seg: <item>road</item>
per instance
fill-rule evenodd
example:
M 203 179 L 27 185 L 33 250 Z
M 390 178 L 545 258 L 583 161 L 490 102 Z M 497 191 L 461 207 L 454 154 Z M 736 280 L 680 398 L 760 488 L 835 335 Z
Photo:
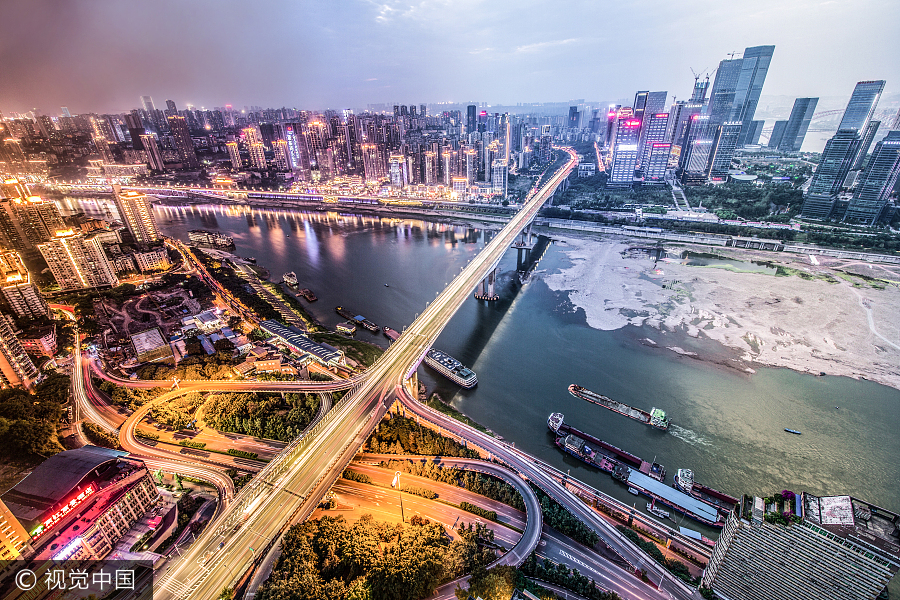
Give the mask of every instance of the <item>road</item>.
M 226 587 L 231 585 L 256 557 L 256 546 L 272 541 L 291 523 L 307 518 L 377 424 L 398 394 L 405 394 L 403 384 L 415 371 L 427 351 L 456 311 L 485 276 L 492 271 L 523 228 L 531 221 L 562 180 L 570 174 L 579 159 L 573 150 L 567 149 L 569 162 L 534 194 L 500 232 L 425 309 L 342 399 L 309 434 L 295 440 L 278 459 L 270 463 L 203 534 L 178 563 L 159 579 L 156 588 L 158 598 L 215 597 Z

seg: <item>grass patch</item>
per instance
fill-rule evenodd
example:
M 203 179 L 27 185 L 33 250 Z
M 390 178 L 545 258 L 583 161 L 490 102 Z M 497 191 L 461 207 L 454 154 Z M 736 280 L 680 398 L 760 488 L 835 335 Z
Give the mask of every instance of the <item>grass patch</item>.
M 464 501 L 460 503 L 459 508 L 466 511 L 492 521 L 497 521 L 497 513 L 491 510 L 487 510 L 467 502 Z
M 82 424 L 83 431 L 88 440 L 97 445 L 113 449 L 120 449 L 119 441 L 117 437 L 109 433 L 99 426 L 93 423 L 85 421 Z
M 342 350 L 347 356 L 364 367 L 370 367 L 385 350 L 373 344 L 359 340 L 349 339 L 336 333 L 324 332 L 309 333 L 309 337 L 314 341 L 322 343 L 326 343 Z
M 493 435 L 487 428 L 471 419 L 467 416 L 449 405 L 444 403 L 437 394 L 432 394 L 431 399 L 425 403 L 427 406 L 451 417 L 467 425 L 485 433 Z

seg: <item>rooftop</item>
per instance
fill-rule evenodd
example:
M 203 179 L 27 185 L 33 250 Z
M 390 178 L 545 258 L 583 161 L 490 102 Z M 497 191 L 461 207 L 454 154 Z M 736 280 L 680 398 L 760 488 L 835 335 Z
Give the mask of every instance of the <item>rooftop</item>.
M 887 510 L 849 496 L 815 496 L 809 493 L 802 493 L 803 517 L 807 522 L 818 526 L 827 533 L 850 542 L 878 550 L 881 555 L 900 567 L 900 516 Z
M 55 504 L 68 496 L 72 490 L 90 473 L 106 463 L 117 461 L 118 457 L 127 456 L 125 452 L 87 445 L 81 448 L 65 451 L 52 456 L 38 466 L 35 470 L 2 496 L 3 501 L 20 521 L 27 522 L 34 521 Z
M 327 344 L 321 344 L 314 342 L 304 335 L 298 330 L 291 327 L 287 327 L 276 321 L 271 320 L 261 321 L 260 325 L 266 332 L 279 338 L 285 343 L 301 352 L 309 354 L 318 360 L 324 363 L 339 362 L 343 357 L 343 353 L 339 350 Z
M 132 335 L 131 340 L 138 355 L 168 345 L 162 334 L 158 328 L 154 328 L 149 330 Z

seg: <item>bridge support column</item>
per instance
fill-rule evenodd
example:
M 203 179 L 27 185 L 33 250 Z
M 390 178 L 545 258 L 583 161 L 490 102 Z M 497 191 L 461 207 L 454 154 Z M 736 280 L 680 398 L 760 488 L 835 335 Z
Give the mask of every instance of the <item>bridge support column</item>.
M 479 300 L 494 301 L 499 300 L 499 296 L 495 293 L 495 287 L 497 272 L 497 268 L 495 268 L 481 281 L 475 294 L 475 298 Z

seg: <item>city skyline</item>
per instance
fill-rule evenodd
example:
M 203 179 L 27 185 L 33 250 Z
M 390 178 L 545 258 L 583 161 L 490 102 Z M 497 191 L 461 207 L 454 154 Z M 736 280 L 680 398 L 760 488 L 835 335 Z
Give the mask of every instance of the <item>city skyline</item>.
M 0 92 L 0 110 L 22 112 L 36 108 L 53 115 L 64 105 L 74 113 L 121 111 L 137 106 L 142 95 L 177 99 L 178 104 L 210 107 L 221 104 L 331 108 L 361 107 L 368 103 L 425 102 L 550 102 L 581 98 L 599 101 L 627 97 L 636 89 L 667 89 L 680 99 L 690 93 L 691 69 L 709 73 L 729 54 L 754 45 L 773 44 L 779 48 L 767 80 L 765 95 L 836 97 L 862 78 L 896 80 L 897 66 L 891 60 L 898 48 L 888 25 L 900 18 L 900 8 L 883 0 L 861 3 L 827 2 L 812 6 L 770 2 L 747 9 L 726 8 L 703 1 L 675 8 L 655 3 L 627 14 L 576 1 L 549 13 L 527 5 L 495 6 L 476 1 L 460 3 L 357 2 L 343 7 L 262 5 L 239 13 L 232 4 L 192 5 L 195 18 L 173 19 L 184 8 L 174 5 L 138 15 L 113 3 L 89 12 L 80 2 L 61 9 L 46 3 L 6 3 L 0 12 L 6 22 L 19 22 L 0 43 L 0 52 L 9 80 L 18 82 Z M 258 41 L 231 33 L 239 21 L 241 33 L 259 31 Z M 868 45 L 833 43 L 837 39 L 868 39 Z M 631 60 L 603 60 L 627 51 Z M 703 26 L 701 47 L 696 42 L 697 28 Z M 727 24 L 741 22 L 740 32 Z M 121 26 L 134 20 L 139 26 Z

